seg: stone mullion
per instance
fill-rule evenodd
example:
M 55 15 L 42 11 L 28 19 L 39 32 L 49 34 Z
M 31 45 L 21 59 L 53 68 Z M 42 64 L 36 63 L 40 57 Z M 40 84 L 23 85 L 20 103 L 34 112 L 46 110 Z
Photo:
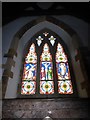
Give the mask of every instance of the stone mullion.
M 36 50 L 37 59 L 37 63 L 36 76 L 36 95 L 40 94 L 39 93 L 39 91 L 40 87 L 39 89 L 40 85 L 40 58 L 39 51 L 37 46 L 35 46 Z

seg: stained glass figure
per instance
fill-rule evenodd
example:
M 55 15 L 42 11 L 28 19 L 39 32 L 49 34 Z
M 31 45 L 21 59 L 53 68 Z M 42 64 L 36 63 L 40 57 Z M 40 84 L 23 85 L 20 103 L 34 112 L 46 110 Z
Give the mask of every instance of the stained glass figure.
M 52 35 L 49 39 L 51 44 L 52 44 L 53 47 L 56 39 L 56 37 L 55 39 Z
M 37 37 L 39 38 L 36 38 L 38 46 L 40 46 L 42 42 L 43 38 L 40 36 Z
M 59 63 L 61 62 L 57 63 L 56 64 L 58 76 L 58 79 L 61 80 L 70 79 L 70 73 L 68 63 Z
M 36 90 L 36 77 L 37 63 L 37 56 L 35 50 L 35 46 L 36 45 L 32 44 L 29 50 L 29 52 L 26 57 L 25 60 L 24 68 L 23 72 L 22 83 L 21 94 L 27 94 L 25 95 L 31 94 L 35 94 Z
M 67 80 L 63 81 L 58 81 L 58 92 L 61 94 L 72 94 L 73 92 L 72 85 L 71 81 Z
M 29 94 L 35 94 L 36 88 L 36 82 L 34 81 L 23 81 L 22 83 L 22 87 L 21 94 L 29 95 L 27 94 L 31 95 Z
M 40 59 L 41 60 L 41 64 L 40 68 L 41 66 L 40 79 L 43 80 L 52 80 L 53 78 L 53 74 L 52 69 L 53 71 L 52 67 L 53 69 L 52 62 L 52 57 L 49 51 L 49 48 L 47 43 L 46 43 L 43 48 L 43 52 Z
M 23 80 L 36 80 L 36 64 L 28 63 L 24 65 Z
M 41 68 L 40 79 L 43 80 L 52 80 L 53 78 L 52 66 L 52 62 L 41 62 Z
M 53 94 L 54 92 L 54 85 L 53 81 L 41 81 L 40 84 L 40 94 Z

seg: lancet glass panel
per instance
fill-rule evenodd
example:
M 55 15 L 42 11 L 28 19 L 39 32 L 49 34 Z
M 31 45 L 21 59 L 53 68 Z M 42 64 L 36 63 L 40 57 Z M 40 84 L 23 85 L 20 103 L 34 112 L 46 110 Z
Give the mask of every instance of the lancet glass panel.
M 43 52 L 40 59 L 41 61 L 40 65 L 41 63 L 40 70 L 41 68 L 40 73 L 40 80 L 52 80 L 53 78 L 53 71 L 52 58 L 51 53 L 50 55 L 48 44 L 47 43 L 44 45 Z
M 37 63 L 37 56 L 35 50 L 35 46 L 33 43 L 30 47 L 29 51 L 25 59 L 24 69 L 23 72 L 22 83 L 22 87 L 21 94 L 27 94 L 25 95 L 31 94 L 35 94 L 36 88 L 36 77 Z
M 56 67 L 58 82 L 58 93 L 63 94 L 72 94 L 73 92 L 72 84 L 71 79 L 69 67 L 68 60 L 63 48 L 61 44 L 59 42 L 57 46 L 56 59 Z
M 46 43 L 43 48 L 43 50 L 42 54 L 40 58 L 40 94 L 53 94 L 54 92 L 54 84 L 52 80 L 53 80 L 53 70 L 52 57 L 49 51 L 49 47 L 47 43 Z M 49 81 L 50 80 L 52 81 Z

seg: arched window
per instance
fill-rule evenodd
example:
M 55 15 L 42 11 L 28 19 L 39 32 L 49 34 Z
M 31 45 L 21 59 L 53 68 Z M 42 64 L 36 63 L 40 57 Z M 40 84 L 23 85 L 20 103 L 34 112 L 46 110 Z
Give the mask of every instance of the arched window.
M 72 69 L 70 63 L 69 54 L 66 53 L 66 49 L 64 44 L 60 37 L 51 31 L 47 29 L 45 29 L 39 32 L 33 37 L 31 39 L 28 43 L 29 48 L 28 52 L 25 57 L 25 61 L 23 66 L 23 74 L 21 82 L 22 84 L 21 89 L 21 93 L 19 93 L 23 96 L 26 96 L 38 98 L 44 98 L 66 96 L 72 96 L 74 95 L 75 87 L 73 87 L 74 82 L 74 78 L 73 80 L 71 79 L 75 77 L 72 77 Z

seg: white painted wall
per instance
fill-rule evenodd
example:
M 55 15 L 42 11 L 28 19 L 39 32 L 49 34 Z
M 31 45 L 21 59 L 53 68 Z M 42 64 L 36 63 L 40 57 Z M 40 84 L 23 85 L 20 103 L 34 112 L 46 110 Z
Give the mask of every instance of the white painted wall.
M 15 35 L 16 32 L 22 27 L 29 22 L 37 18 L 38 17 L 31 17 L 33 18 L 27 17 L 24 17 L 20 18 L 11 22 L 4 26 L 3 25 L 2 32 L 2 49 L 3 47 L 2 51 L 2 55 L 3 57 L 5 53 L 7 53 L 9 48 L 14 35 Z M 3 58 L 3 63 L 7 62 L 6 61 L 6 58 Z
M 9 78 L 8 85 L 5 97 L 8 98 L 16 98 L 17 94 L 18 84 L 21 78 L 20 77 L 20 70 L 21 66 L 22 54 L 22 41 L 20 41 L 17 52 L 18 52 L 18 56 L 16 58 L 14 55 L 15 67 L 12 67 L 11 71 L 14 73 L 13 76 L 14 74 L 13 79 Z
M 80 72 L 79 71 L 79 76 L 77 77 L 76 78 L 77 85 L 80 98 L 81 97 L 86 97 L 87 95 L 86 96 L 86 92 L 87 91 L 83 90 L 83 94 L 82 95 L 80 82 L 85 80 L 80 78 L 83 78 L 83 76 L 81 72 L 80 66 L 79 66 L 77 62 L 76 64 L 74 59 L 75 53 L 75 51 L 78 46 L 76 46 L 76 49 L 73 45 L 72 39 L 64 30 L 59 27 L 58 26 L 46 21 L 43 22 L 42 22 L 34 26 L 25 33 L 22 38 L 21 37 L 20 43 L 18 47 L 18 54 L 17 58 L 15 57 L 14 59 L 16 63 L 15 66 L 15 68 L 12 67 L 12 72 L 14 73 L 14 77 L 8 81 L 8 84 L 6 93 L 5 98 L 16 98 L 17 96 L 17 85 L 20 79 L 20 75 L 19 77 L 21 67 L 21 63 L 22 53 L 24 46 L 32 36 L 40 30 L 47 27 L 48 28 L 57 33 L 67 45 L 68 48 L 70 52 L 72 59 L 73 67 L 76 72 L 78 68 Z M 29 22 L 30 17 L 27 17 L 25 22 L 23 24 L 23 19 L 18 19 L 21 21 L 17 22 L 15 21 L 10 24 L 6 26 L 4 26 L 3 30 L 3 35 L 5 35 L 5 37 L 3 37 L 3 47 L 6 47 L 4 48 L 3 52 L 7 51 L 9 49 L 10 43 L 12 39 L 14 34 L 16 33 L 19 28 L 19 23 L 20 25 L 20 29 L 21 27 L 21 26 L 25 25 L 25 23 Z M 6 40 L 6 38 L 8 38 L 7 41 L 9 41 L 7 45 Z M 17 24 L 18 27 L 13 27 Z M 22 21 L 21 24 L 18 22 Z M 74 74 L 77 76 L 77 73 Z M 70 25 L 74 27 L 72 24 Z M 85 35 L 83 34 L 81 35 L 83 36 Z M 80 31 L 78 32 L 81 34 Z M 14 28 L 14 30 L 11 29 Z M 76 28 L 74 28 L 75 30 L 76 30 Z M 84 28 L 83 32 L 85 30 Z M 73 19 L 72 21 L 74 22 Z M 16 24 L 13 23 L 15 22 Z M 9 35 L 10 37 L 7 36 Z M 79 30 L 76 31 L 77 32 Z M 72 17 L 71 18 L 72 20 Z M 87 27 L 87 24 L 86 25 Z M 5 46 L 4 45 L 5 43 Z
M 77 34 L 78 34 L 82 41 L 83 45 L 84 46 L 88 46 L 88 23 L 87 23 L 84 21 L 75 17 L 66 15 L 61 15 L 63 16 L 58 17 L 60 16 L 55 16 L 55 18 L 56 18 L 61 21 L 62 21 L 68 25 L 74 30 L 75 30 Z

